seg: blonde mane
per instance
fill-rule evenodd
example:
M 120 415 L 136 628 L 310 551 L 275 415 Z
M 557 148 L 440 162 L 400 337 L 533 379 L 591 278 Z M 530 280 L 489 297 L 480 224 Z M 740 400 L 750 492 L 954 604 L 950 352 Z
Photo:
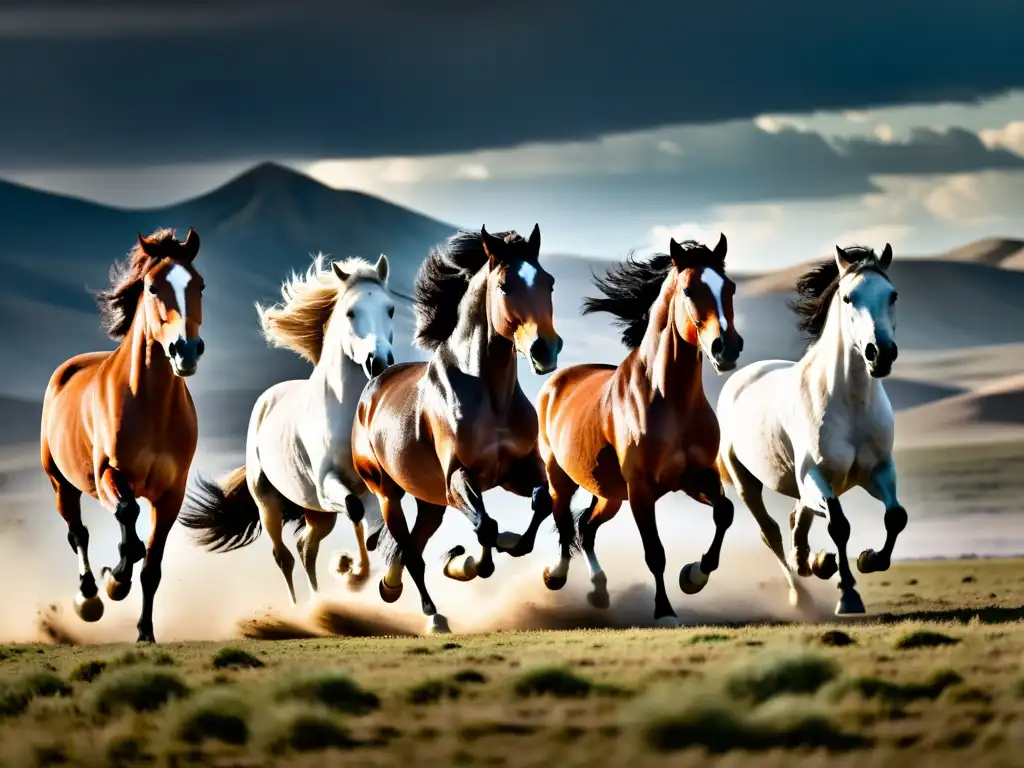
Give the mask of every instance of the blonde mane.
M 315 365 L 319 362 L 326 330 L 339 296 L 349 287 L 360 281 L 369 281 L 383 285 L 374 265 L 360 258 L 350 258 L 337 263 L 349 277 L 345 284 L 339 280 L 325 254 L 317 253 L 311 266 L 301 275 L 294 272 L 281 286 L 282 302 L 266 308 L 257 303 L 256 307 L 264 337 L 271 346 L 289 349 Z

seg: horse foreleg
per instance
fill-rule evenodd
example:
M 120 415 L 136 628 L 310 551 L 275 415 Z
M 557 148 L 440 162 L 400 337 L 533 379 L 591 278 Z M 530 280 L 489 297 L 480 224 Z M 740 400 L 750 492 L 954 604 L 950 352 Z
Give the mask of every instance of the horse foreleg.
M 818 466 L 807 454 L 797 461 L 797 477 L 801 503 L 812 509 L 825 510 L 828 521 L 828 531 L 837 548 L 840 598 L 835 611 L 837 615 L 860 614 L 865 612 L 864 603 L 855 588 L 856 583 L 849 565 L 847 549 L 850 532 L 850 525 L 838 499 Z
M 642 541 L 646 563 L 654 578 L 655 584 L 655 604 L 654 617 L 657 624 L 669 627 L 679 626 L 679 622 L 668 598 L 664 578 L 666 559 L 665 551 L 658 532 L 655 515 L 655 502 L 645 490 L 631 487 L 629 497 L 630 506 Z
M 533 515 L 526 531 L 521 535 L 508 532 L 499 533 L 496 545 L 497 550 L 513 557 L 521 557 L 533 551 L 537 535 L 542 524 L 553 512 L 553 502 L 549 489 L 545 468 L 538 452 L 535 450 L 510 468 L 501 487 L 516 495 L 530 498 Z
M 173 493 L 153 504 L 151 532 L 140 576 L 140 582 L 143 590 L 142 609 L 137 626 L 139 643 L 155 643 L 153 624 L 153 614 L 154 598 L 162 577 L 162 560 L 168 535 L 179 514 L 184 495 L 180 490 Z
M 44 468 L 49 476 L 54 490 L 57 510 L 68 526 L 68 542 L 78 557 L 79 567 L 80 586 L 74 600 L 74 606 L 77 614 L 83 621 L 90 622 L 98 621 L 104 613 L 104 605 L 98 594 L 98 588 L 90 565 L 88 552 L 89 540 L 89 533 L 81 518 L 81 500 L 82 492 L 66 481 L 52 462 L 46 452 L 44 462 Z
M 97 489 L 100 500 L 113 511 L 120 528 L 120 540 L 118 551 L 120 558 L 118 564 L 112 569 L 104 567 L 100 572 L 106 581 L 106 589 L 109 597 L 116 601 L 123 600 L 130 592 L 134 565 L 146 556 L 146 547 L 138 536 L 135 527 L 140 511 L 140 507 L 129 482 L 123 473 L 107 464 L 100 473 Z
M 330 512 L 318 512 L 307 510 L 305 512 L 306 530 L 296 543 L 302 565 L 307 575 L 309 586 L 313 593 L 318 593 L 318 583 L 316 569 L 316 565 L 320 544 L 333 530 L 337 521 L 337 514 Z
M 874 469 L 868 483 L 864 486 L 872 496 L 885 504 L 885 518 L 886 538 L 882 550 L 877 552 L 871 549 L 864 550 L 857 559 L 858 570 L 862 573 L 868 573 L 887 570 L 890 566 L 892 553 L 898 536 L 906 527 L 908 520 L 907 512 L 898 501 L 896 483 L 896 471 L 894 461 L 889 457 Z
M 448 553 L 444 570 L 445 575 L 456 580 L 468 581 L 480 576 L 485 578 L 490 576 L 494 569 L 491 550 L 495 545 L 499 535 L 497 524 L 487 513 L 484 507 L 482 497 L 470 472 L 464 467 L 459 467 L 450 474 L 448 482 L 448 505 L 464 513 L 473 527 L 483 551 L 479 560 L 467 555 L 461 564 L 453 565 L 454 558 L 464 555 L 465 549 L 459 545 Z
M 726 496 L 718 472 L 714 469 L 709 469 L 701 474 L 691 495 L 712 506 L 715 531 L 711 545 L 699 562 L 690 563 L 683 567 L 679 576 L 679 585 L 684 594 L 696 594 L 704 588 L 711 573 L 718 569 L 725 533 L 732 524 L 734 516 L 733 504 Z
M 789 564 L 800 577 L 808 577 L 814 575 L 823 580 L 829 580 L 834 576 L 838 569 L 836 557 L 834 553 L 821 550 L 812 558 L 810 554 L 809 533 L 814 517 L 818 514 L 798 501 L 790 515 L 790 527 L 792 538 L 792 547 L 789 558 Z
M 579 519 L 578 527 L 580 540 L 583 551 L 587 558 L 591 573 L 592 591 L 587 594 L 588 603 L 597 608 L 604 609 L 609 608 L 610 600 L 607 588 L 607 578 L 597 558 L 595 551 L 596 533 L 600 526 L 614 517 L 621 506 L 621 501 L 594 497 L 591 504 Z

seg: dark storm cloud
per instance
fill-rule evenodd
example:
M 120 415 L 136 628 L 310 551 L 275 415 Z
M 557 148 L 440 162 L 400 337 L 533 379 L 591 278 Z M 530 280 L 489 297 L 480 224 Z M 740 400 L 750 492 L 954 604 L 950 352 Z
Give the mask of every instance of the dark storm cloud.
M 256 157 L 365 156 L 463 151 L 535 141 L 569 139 L 676 123 L 703 123 L 760 114 L 944 100 L 970 100 L 1024 84 L 1024 5 L 999 0 L 911 2 L 904 0 L 863 0 L 850 4 L 800 0 L 784 3 L 732 0 L 700 4 L 664 1 L 564 0 L 560 2 L 338 2 L 104 3 L 55 5 L 45 0 L 0 3 L 0 161 L 5 166 L 128 164 Z
M 1003 149 L 986 147 L 975 133 L 957 127 L 942 131 L 926 128 L 913 129 L 910 139 L 905 142 L 885 142 L 863 137 L 836 140 L 838 152 L 854 166 L 875 174 L 909 174 L 954 173 L 1024 167 L 1024 160 L 1021 156 Z

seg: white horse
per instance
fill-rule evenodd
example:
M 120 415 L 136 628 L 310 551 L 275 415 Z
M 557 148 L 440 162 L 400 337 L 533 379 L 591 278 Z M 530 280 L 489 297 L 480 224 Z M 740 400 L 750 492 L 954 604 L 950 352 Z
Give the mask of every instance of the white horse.
M 781 564 L 789 584 L 791 605 L 808 608 L 795 574 L 829 579 L 838 569 L 840 576 L 837 615 L 865 613 L 846 554 L 850 526 L 837 497 L 857 485 L 885 504 L 886 541 L 881 551 L 865 550 L 857 560 L 862 573 L 888 570 L 895 541 L 907 524 L 907 514 L 897 498 L 896 470 L 893 458 L 894 414 L 881 380 L 890 373 L 897 354 L 894 306 L 898 295 L 887 274 L 893 251 L 887 243 L 880 257 L 869 248 L 836 248 L 836 258 L 820 264 L 797 281 L 799 299 L 791 305 L 800 318 L 799 327 L 814 340 L 800 361 L 764 361 L 747 366 L 731 377 L 721 392 L 717 411 L 721 430 L 719 460 L 761 528 L 762 536 Z M 765 509 L 761 493 L 765 486 L 798 501 L 790 519 L 794 547 L 787 562 L 780 529 Z M 825 517 L 839 556 L 820 551 L 811 561 L 808 534 L 814 515 Z
M 370 574 L 364 515 L 369 510 L 375 518 L 374 537 L 384 523 L 374 498 L 352 467 L 351 430 L 357 404 L 365 383 L 394 362 L 392 350 L 394 303 L 387 290 L 388 260 L 382 253 L 374 266 L 359 258 L 327 264 L 319 253 L 305 275 L 294 275 L 282 285 L 283 302 L 267 309 L 257 304 L 263 335 L 271 345 L 290 349 L 315 365 L 309 379 L 282 382 L 266 390 L 255 403 L 248 429 L 245 464 L 216 483 L 199 478 L 181 520 L 183 525 L 199 532 L 197 540 L 211 551 L 230 551 L 248 545 L 257 538 L 263 525 L 272 540 L 274 557 L 285 578 L 293 606 L 296 601 L 293 577 L 294 558 L 282 541 L 283 525 L 291 521 L 307 528 L 296 544 L 313 593 L 318 592 L 316 561 L 321 541 L 333 530 L 338 514 L 346 513 L 354 527 L 359 553 L 359 568 L 353 569 L 350 555 L 339 553 L 336 571 L 349 574 L 350 587 L 361 590 Z

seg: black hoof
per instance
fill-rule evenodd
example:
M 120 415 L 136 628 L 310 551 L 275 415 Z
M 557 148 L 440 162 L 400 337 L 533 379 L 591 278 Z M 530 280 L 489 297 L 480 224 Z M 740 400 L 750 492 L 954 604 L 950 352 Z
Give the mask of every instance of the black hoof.
M 859 615 L 867 613 L 863 602 L 856 590 L 852 588 L 842 593 L 835 610 L 835 615 L 839 616 L 852 615 Z
M 556 591 L 562 589 L 567 582 L 567 576 L 557 577 L 551 575 L 550 568 L 545 568 L 543 574 L 543 580 L 545 585 L 549 590 Z
M 699 593 L 704 587 L 708 581 L 708 577 L 700 569 L 698 563 L 690 563 L 682 567 L 679 578 L 679 584 L 680 588 L 685 594 L 690 595 Z
M 383 526 L 367 536 L 366 542 L 367 550 L 371 552 L 376 550 L 383 527 Z
M 76 612 L 80 619 L 86 622 L 91 623 L 98 621 L 104 615 L 104 605 L 102 601 L 98 596 L 94 587 L 93 596 L 87 597 L 81 593 L 75 596 L 74 607 Z
M 132 583 L 130 580 L 122 581 L 118 581 L 110 569 L 105 568 L 102 573 L 106 583 L 106 591 L 110 599 L 114 601 L 120 601 L 125 599 L 130 593 Z
M 836 555 L 830 552 L 819 551 L 812 562 L 811 569 L 814 575 L 820 579 L 825 580 L 831 579 L 838 571 L 838 567 Z
M 856 563 L 859 571 L 864 574 L 886 571 L 890 565 L 890 560 L 882 554 L 870 549 L 861 552 Z
M 606 585 L 608 580 L 603 572 L 592 578 L 593 590 L 587 594 L 588 603 L 595 608 L 602 610 L 608 609 L 610 605 L 610 600 Z
M 137 644 L 155 644 L 156 640 L 152 632 L 140 632 L 137 640 Z

